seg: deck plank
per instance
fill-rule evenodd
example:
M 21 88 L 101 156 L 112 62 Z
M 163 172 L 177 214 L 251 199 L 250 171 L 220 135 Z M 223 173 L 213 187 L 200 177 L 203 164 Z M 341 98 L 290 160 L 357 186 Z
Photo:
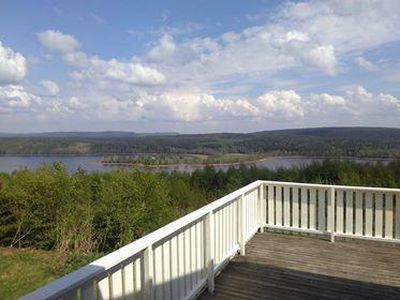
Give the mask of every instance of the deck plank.
M 216 279 L 214 295 L 204 292 L 199 299 L 203 300 L 214 299 L 376 299 L 400 299 L 400 246 L 396 244 L 382 243 L 363 241 L 341 241 L 334 243 L 316 238 L 267 232 L 257 234 L 246 246 L 246 256 L 236 256 Z

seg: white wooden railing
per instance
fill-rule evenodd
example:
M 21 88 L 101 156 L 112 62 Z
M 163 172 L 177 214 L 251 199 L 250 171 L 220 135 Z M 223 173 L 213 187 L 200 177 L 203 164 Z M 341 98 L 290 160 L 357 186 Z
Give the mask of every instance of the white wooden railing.
M 194 299 L 206 286 L 211 293 L 214 289 L 214 277 L 235 254 L 245 255 L 245 244 L 258 230 L 262 231 L 266 228 L 329 235 L 334 242 L 335 236 L 370 239 L 382 241 L 400 242 L 400 189 L 339 186 L 267 181 L 256 181 L 177 220 L 110 254 L 27 295 L 22 299 L 172 299 Z

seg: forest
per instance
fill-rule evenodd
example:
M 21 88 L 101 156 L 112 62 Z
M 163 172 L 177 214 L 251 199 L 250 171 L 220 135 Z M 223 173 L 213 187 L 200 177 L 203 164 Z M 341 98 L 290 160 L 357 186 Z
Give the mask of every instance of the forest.
M 109 252 L 144 235 L 168 222 L 244 185 L 258 179 L 316 183 L 394 187 L 400 187 L 400 161 L 394 161 L 386 165 L 381 163 L 362 165 L 347 161 L 326 161 L 299 168 L 293 168 L 273 170 L 262 168 L 243 166 L 222 171 L 209 167 L 189 173 L 155 173 L 137 170 L 127 171 L 97 172 L 89 173 L 82 170 L 69 174 L 60 162 L 34 170 L 21 169 L 10 174 L 1 174 L 0 179 L 0 245 L 10 247 L 24 247 L 65 252 L 94 253 L 104 253 Z
M 34 169 L 20 169 L 10 174 L 0 173 L 0 279 L 0 299 L 13 299 L 29 292 L 65 274 L 75 270 L 91 261 L 124 245 L 215 199 L 258 179 L 315 183 L 394 187 L 400 187 L 400 161 L 393 161 L 389 163 L 359 164 L 349 161 L 328 160 L 321 163 L 315 163 L 307 166 L 273 170 L 243 165 L 223 171 L 207 166 L 192 173 L 160 173 L 140 170 L 100 172 L 87 172 L 82 169 L 70 174 L 60 162 Z M 22 268 L 27 276 L 19 276 Z
M 138 153 L 158 153 L 165 155 L 197 154 L 208 155 L 216 155 L 230 153 L 258 154 L 287 156 L 292 155 L 330 157 L 390 158 L 400 158 L 400 128 L 346 127 L 339 128 L 318 128 L 266 131 L 251 133 L 180 134 L 175 133 L 141 134 L 129 132 L 78 132 L 27 134 L 0 134 L 0 155 L 132 155 Z

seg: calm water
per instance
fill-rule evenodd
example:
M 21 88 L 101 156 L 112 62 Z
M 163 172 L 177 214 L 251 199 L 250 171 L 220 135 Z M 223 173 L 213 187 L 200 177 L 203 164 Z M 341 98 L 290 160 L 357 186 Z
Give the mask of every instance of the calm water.
M 38 157 L 0 156 L 0 172 L 4 172 L 9 173 L 21 167 L 27 167 L 33 169 L 45 164 L 50 164 L 56 161 L 62 162 L 70 172 L 74 172 L 79 168 L 89 171 L 107 171 L 115 169 L 128 169 L 131 167 L 112 166 L 104 165 L 99 162 L 103 157 L 99 156 L 78 156 L 68 157 L 58 156 Z M 308 165 L 314 162 L 319 162 L 323 159 L 313 158 L 272 158 L 272 159 L 257 163 L 254 165 L 271 169 L 276 169 L 282 167 L 303 166 Z M 181 165 L 179 166 L 173 166 L 154 169 L 154 170 L 171 171 L 176 170 L 188 172 L 191 172 L 200 167 L 188 166 Z M 374 162 L 376 161 L 357 159 L 353 161 L 361 163 Z M 228 166 L 218 167 L 219 169 L 228 169 Z

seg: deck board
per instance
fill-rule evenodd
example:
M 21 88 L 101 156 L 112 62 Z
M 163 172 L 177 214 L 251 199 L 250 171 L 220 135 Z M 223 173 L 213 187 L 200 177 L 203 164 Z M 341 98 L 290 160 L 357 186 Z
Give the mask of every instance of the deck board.
M 400 299 L 400 245 L 379 242 L 359 241 L 341 241 L 334 243 L 321 239 L 301 236 L 272 233 L 258 233 L 246 246 L 246 256 L 236 256 L 215 280 L 215 292 L 212 296 L 206 292 L 198 299 L 204 300 L 213 299 L 355 299 Z

